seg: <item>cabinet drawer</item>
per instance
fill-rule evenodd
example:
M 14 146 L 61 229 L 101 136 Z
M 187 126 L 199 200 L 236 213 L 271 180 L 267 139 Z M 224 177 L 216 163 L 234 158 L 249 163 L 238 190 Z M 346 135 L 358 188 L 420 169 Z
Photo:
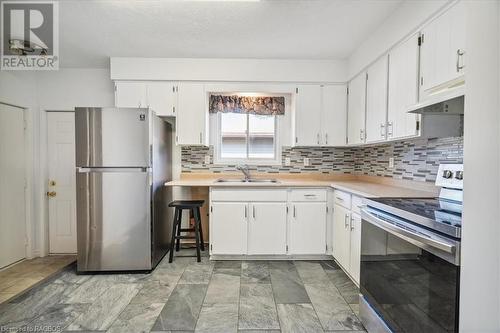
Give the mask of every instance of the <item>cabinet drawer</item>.
M 301 202 L 306 202 L 310 201 L 317 202 L 325 202 L 326 200 L 326 190 L 320 189 L 299 189 L 295 190 L 292 190 L 290 194 L 290 201 Z
M 264 202 L 287 202 L 287 194 L 286 190 L 282 189 L 271 189 L 267 190 L 257 189 L 256 190 L 250 189 L 231 189 L 213 189 L 210 194 L 212 201 L 228 201 L 237 202 L 241 201 Z
M 359 214 L 361 214 L 361 207 L 363 204 L 363 198 L 358 196 L 352 195 L 351 206 L 352 212 Z
M 341 192 L 343 191 L 336 190 L 334 193 L 334 203 L 335 203 L 344 207 L 350 210 L 351 208 L 351 194 L 346 192 Z

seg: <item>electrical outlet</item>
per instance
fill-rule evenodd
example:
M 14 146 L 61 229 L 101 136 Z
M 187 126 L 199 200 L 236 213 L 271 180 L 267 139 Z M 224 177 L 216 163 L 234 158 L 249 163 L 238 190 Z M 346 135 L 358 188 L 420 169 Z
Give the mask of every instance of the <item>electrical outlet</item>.
M 211 160 L 210 155 L 205 155 L 204 161 L 206 165 L 210 164 Z
M 394 157 L 390 157 L 389 160 L 389 168 L 394 168 Z
M 310 166 L 310 159 L 308 158 L 304 158 L 303 163 L 305 167 Z
M 291 160 L 288 156 L 286 159 L 285 157 L 285 166 L 290 166 L 291 164 Z

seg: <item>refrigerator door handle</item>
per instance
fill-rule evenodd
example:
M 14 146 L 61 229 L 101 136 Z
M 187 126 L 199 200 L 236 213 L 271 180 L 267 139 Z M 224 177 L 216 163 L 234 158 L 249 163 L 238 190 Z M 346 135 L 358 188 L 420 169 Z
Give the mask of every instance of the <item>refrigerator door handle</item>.
M 85 173 L 98 172 L 102 173 L 107 172 L 138 172 L 150 172 L 152 168 L 148 167 L 133 167 L 113 168 L 109 167 L 103 168 L 97 168 L 77 167 L 77 172 L 80 173 Z

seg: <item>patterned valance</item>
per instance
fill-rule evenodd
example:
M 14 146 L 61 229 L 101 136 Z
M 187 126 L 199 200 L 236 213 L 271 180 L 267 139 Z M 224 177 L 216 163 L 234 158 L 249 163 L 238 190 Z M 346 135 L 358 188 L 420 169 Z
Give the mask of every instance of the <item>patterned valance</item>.
M 285 111 L 285 97 L 258 96 L 260 97 L 230 95 L 232 96 L 222 95 L 210 95 L 209 113 L 215 113 L 219 112 L 226 113 L 247 113 L 261 115 L 284 115 Z

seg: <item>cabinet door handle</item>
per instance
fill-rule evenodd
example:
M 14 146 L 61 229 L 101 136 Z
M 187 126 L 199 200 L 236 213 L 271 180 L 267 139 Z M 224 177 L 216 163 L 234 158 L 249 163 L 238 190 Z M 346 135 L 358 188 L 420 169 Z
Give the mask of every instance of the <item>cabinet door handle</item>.
M 346 212 L 344 219 L 344 225 L 345 229 L 347 229 L 349 224 L 348 220 L 349 218 L 348 214 Z
M 353 231 L 354 229 L 354 225 L 352 216 L 351 215 L 350 222 L 350 230 Z
M 460 50 L 462 49 L 457 49 L 457 53 L 456 68 L 456 72 L 458 73 L 466 66 L 464 65 L 460 65 L 460 60 L 463 55 L 464 55 L 464 51 Z
M 295 219 L 296 215 L 296 208 L 294 204 L 293 209 L 293 216 Z
M 381 137 L 385 137 L 385 124 L 380 124 L 380 131 Z
M 338 196 L 336 196 L 336 199 L 341 202 L 345 201 L 343 200 L 345 199 Z
M 244 214 L 246 220 L 247 217 L 247 206 L 245 204 Z
M 388 136 L 392 136 L 393 134 L 393 123 L 391 120 L 389 123 L 388 121 L 387 130 L 387 134 Z

